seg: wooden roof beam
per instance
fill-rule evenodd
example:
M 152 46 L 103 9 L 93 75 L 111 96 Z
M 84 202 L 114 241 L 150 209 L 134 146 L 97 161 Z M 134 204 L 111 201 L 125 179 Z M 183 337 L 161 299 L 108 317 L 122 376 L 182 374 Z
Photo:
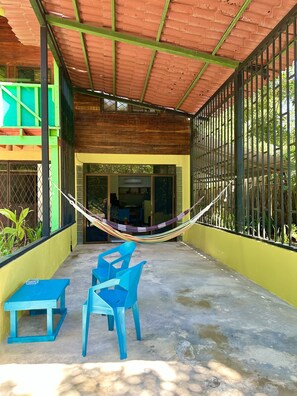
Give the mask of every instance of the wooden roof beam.
M 210 54 L 205 52 L 198 51 L 191 49 L 175 45 L 169 43 L 159 42 L 149 39 L 132 35 L 127 33 L 115 32 L 111 29 L 93 26 L 83 23 L 55 16 L 51 15 L 47 15 L 46 20 L 51 26 L 55 26 L 63 29 L 67 29 L 78 32 L 92 35 L 134 45 L 155 50 L 161 52 L 196 60 L 203 61 L 212 64 L 233 69 L 236 69 L 239 64 L 239 62 L 235 60 Z
M 143 101 L 146 93 L 147 87 L 151 72 L 155 59 L 156 54 L 156 50 L 153 50 L 153 51 L 150 62 L 147 72 L 143 89 L 140 101 Z M 170 2 L 170 0 L 166 0 L 165 3 L 163 10 L 159 27 L 156 38 L 156 42 L 159 42 L 162 32 L 163 28 L 166 18 Z
M 90 87 L 93 91 L 93 84 L 91 72 L 89 62 L 88 54 L 87 52 L 85 38 L 83 33 L 80 33 L 80 38 L 82 49 L 83 54 L 87 70 L 90 84 Z M 80 18 L 78 6 L 76 0 L 72 0 L 76 18 L 77 21 L 80 22 Z

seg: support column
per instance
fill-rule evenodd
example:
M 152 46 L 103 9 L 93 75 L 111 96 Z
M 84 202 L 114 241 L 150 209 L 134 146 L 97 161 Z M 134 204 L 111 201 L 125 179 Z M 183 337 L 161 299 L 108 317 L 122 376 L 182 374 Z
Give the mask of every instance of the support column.
M 60 77 L 60 71 L 59 67 L 54 60 L 54 87 L 53 91 L 54 109 L 54 116 L 56 130 L 52 130 L 56 137 L 54 145 L 50 144 L 51 172 L 51 181 L 57 186 L 61 187 L 60 180 L 60 152 L 59 148 L 60 130 Z M 51 193 L 52 191 L 51 200 L 51 231 L 55 231 L 59 229 L 60 225 L 60 194 L 52 184 L 51 186 Z
M 55 231 L 59 229 L 60 221 L 60 201 L 59 192 L 52 185 L 52 190 L 51 209 L 52 207 L 51 214 L 51 231 Z M 59 152 L 58 137 L 56 137 L 54 145 L 50 145 L 51 159 L 51 181 L 57 186 L 59 186 Z
M 41 114 L 42 118 L 41 123 L 42 145 L 42 193 L 43 215 L 43 219 L 42 234 L 45 238 L 50 235 L 50 203 L 49 180 L 49 144 L 48 121 L 48 59 L 47 36 L 47 26 L 40 26 L 40 35 L 41 77 Z
M 238 71 L 235 75 L 235 170 L 236 174 L 235 191 L 235 231 L 238 233 L 242 233 L 244 230 L 244 223 L 243 200 L 243 191 L 244 169 L 243 163 L 244 155 L 244 146 L 243 123 L 243 104 L 244 100 L 243 91 L 243 71 Z

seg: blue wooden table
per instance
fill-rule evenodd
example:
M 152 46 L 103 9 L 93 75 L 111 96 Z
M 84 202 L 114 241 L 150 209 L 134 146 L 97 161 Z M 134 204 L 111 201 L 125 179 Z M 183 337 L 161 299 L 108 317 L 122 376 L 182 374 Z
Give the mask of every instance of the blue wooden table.
M 65 306 L 65 289 L 70 283 L 70 279 L 52 279 L 48 280 L 29 280 L 8 299 L 4 304 L 4 311 L 10 311 L 10 335 L 8 338 L 8 343 L 40 342 L 45 341 L 54 341 L 57 335 L 67 313 L 67 309 Z M 23 310 L 28 310 L 32 313 L 41 313 L 46 312 L 47 316 L 47 335 L 38 335 L 18 336 L 18 312 Z M 60 318 L 55 328 L 54 327 L 54 314 L 59 314 Z

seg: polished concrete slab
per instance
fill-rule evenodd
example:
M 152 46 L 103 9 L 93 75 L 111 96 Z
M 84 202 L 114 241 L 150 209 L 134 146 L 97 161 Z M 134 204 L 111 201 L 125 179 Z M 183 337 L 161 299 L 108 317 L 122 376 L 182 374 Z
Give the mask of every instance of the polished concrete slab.
M 128 359 L 120 361 L 115 332 L 108 332 L 105 316 L 93 316 L 91 320 L 88 353 L 84 359 L 81 355 L 81 307 L 87 296 L 87 290 L 91 283 L 91 269 L 95 267 L 98 253 L 110 247 L 110 245 L 81 245 L 76 248 L 55 275 L 56 278 L 70 277 L 71 283 L 66 292 L 67 315 L 56 340 L 52 342 L 20 344 L 7 344 L 5 340 L 0 347 L 0 395 L 66 396 L 103 395 L 171 396 L 176 395 L 241 395 L 274 396 L 297 395 L 297 310 L 220 263 L 181 242 L 169 242 L 155 245 L 138 245 L 132 264 L 147 260 L 139 287 L 139 301 L 143 341 L 136 341 L 131 311 L 127 313 L 127 329 Z M 41 315 L 30 317 L 26 314 L 20 321 L 21 333 L 44 332 L 46 321 Z

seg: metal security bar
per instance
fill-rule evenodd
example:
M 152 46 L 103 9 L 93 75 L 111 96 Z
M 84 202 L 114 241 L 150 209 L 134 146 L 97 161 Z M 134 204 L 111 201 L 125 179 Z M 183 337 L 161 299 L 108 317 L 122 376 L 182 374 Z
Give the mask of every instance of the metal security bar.
M 18 162 L 4 161 L 0 161 L 0 209 L 9 209 L 16 212 L 18 217 L 22 210 L 29 207 L 30 211 L 26 219 L 27 226 L 37 228 L 42 221 L 43 214 L 42 197 L 42 170 L 40 162 L 30 162 L 24 161 Z M 9 221 L 4 216 L 0 215 L 0 225 L 9 226 Z M 50 222 L 52 216 L 50 212 Z M 50 209 L 51 207 L 51 200 L 50 198 Z
M 244 199 L 245 225 L 244 234 L 291 246 L 297 246 L 297 229 L 296 206 L 297 201 L 296 188 L 296 86 L 297 82 L 296 65 L 296 15 L 290 22 L 286 24 L 280 32 L 276 34 L 267 42 L 262 50 L 251 56 L 242 69 L 244 74 L 244 110 L 243 114 L 244 136 L 244 159 L 243 163 L 244 173 L 244 185 L 243 189 Z
M 232 192 L 202 219 L 203 223 L 223 228 L 255 238 L 295 249 L 297 248 L 297 149 L 297 25 L 295 12 L 273 32 L 241 66 L 225 86 L 220 89 L 197 114 L 193 122 L 192 153 L 192 178 L 193 202 L 202 195 L 206 195 L 206 201 L 210 202 L 227 181 L 234 178 L 236 190 Z
M 18 216 L 22 210 L 29 207 L 30 211 L 26 219 L 28 227 L 37 227 L 38 223 L 42 220 L 42 187 L 42 180 L 40 168 L 40 164 L 30 162 L 0 162 L 0 207 L 3 209 L 9 209 L 16 212 Z M 5 217 L 2 215 L 0 220 L 5 226 L 9 223 Z
M 194 119 L 193 126 L 191 158 L 192 180 L 193 202 L 198 201 L 203 195 L 206 203 L 211 202 L 216 195 L 225 187 L 230 180 L 234 179 L 234 93 L 234 80 L 232 77 L 224 86 L 217 95 L 213 97 Z M 202 222 L 216 226 L 234 230 L 234 200 L 231 187 L 224 198 L 213 206 L 202 218 Z

